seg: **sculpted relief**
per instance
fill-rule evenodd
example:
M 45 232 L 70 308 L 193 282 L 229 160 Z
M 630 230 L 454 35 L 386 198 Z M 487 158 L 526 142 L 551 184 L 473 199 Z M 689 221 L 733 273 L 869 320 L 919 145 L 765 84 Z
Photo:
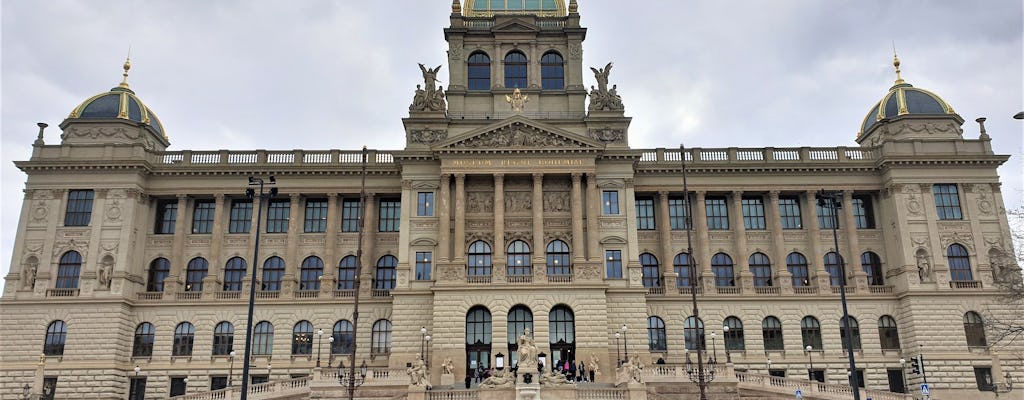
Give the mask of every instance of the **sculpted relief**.
M 528 211 L 532 209 L 532 194 L 528 192 L 509 192 L 505 194 L 505 211 L 510 213 Z
M 475 148 L 498 147 L 582 147 L 587 145 L 561 136 L 519 123 L 513 123 L 508 126 L 489 132 L 452 144 L 452 148 Z
M 543 210 L 546 212 L 569 212 L 569 192 L 549 192 L 543 194 Z

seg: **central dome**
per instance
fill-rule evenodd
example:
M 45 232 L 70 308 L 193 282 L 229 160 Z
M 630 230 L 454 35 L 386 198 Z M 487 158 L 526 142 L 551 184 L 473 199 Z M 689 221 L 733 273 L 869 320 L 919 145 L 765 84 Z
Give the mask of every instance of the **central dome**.
M 564 0 L 466 0 L 465 15 L 468 17 L 480 17 L 492 16 L 496 14 L 534 14 L 542 16 L 565 16 L 567 13 Z
M 888 121 L 901 117 L 911 115 L 938 116 L 957 115 L 949 104 L 936 94 L 921 88 L 917 88 L 906 82 L 900 77 L 899 59 L 894 57 L 893 64 L 896 68 L 897 79 L 895 83 L 881 100 L 873 106 L 863 120 L 857 140 L 864 138 L 875 127 L 881 122 Z
M 124 65 L 124 74 L 125 80 L 115 87 L 106 92 L 102 92 L 87 99 L 73 109 L 66 121 L 97 119 L 117 119 L 131 121 L 150 128 L 160 137 L 167 138 L 162 125 L 156 116 L 136 95 L 134 91 L 130 89 L 127 83 L 127 74 L 131 64 L 127 60 Z

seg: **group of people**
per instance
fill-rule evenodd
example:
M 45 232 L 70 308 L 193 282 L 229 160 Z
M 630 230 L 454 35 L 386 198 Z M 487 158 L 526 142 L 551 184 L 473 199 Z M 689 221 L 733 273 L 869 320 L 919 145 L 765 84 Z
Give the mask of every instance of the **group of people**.
M 555 362 L 554 370 L 564 375 L 568 381 L 583 382 L 594 382 L 596 377 L 594 369 L 588 369 L 583 361 L 579 361 L 578 365 L 572 361 L 566 360 Z

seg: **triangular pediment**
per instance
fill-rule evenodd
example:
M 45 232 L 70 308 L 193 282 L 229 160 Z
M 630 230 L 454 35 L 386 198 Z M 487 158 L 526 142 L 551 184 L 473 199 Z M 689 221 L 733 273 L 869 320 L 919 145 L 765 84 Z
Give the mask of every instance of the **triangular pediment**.
M 436 145 L 434 150 L 458 150 L 465 149 L 479 150 L 506 149 L 510 150 L 521 149 L 604 150 L 604 144 L 568 131 L 519 116 L 514 116 L 497 123 L 474 130 Z
M 533 24 L 520 19 L 512 19 L 496 25 L 490 30 L 493 32 L 540 32 L 539 28 Z

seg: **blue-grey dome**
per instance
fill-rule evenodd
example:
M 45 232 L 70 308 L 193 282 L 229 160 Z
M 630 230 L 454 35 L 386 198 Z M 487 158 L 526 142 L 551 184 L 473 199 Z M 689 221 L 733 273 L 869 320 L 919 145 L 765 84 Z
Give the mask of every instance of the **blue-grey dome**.
M 907 115 L 929 115 L 934 116 L 955 115 L 956 113 L 950 105 L 937 95 L 929 91 L 914 87 L 910 84 L 905 82 L 900 76 L 900 61 L 895 56 L 893 64 L 896 69 L 897 78 L 895 84 L 883 98 L 873 106 L 863 120 L 858 139 L 862 137 L 872 129 L 879 122 Z
M 125 80 L 115 87 L 106 92 L 95 95 L 87 99 L 75 108 L 68 117 L 69 120 L 76 119 L 120 119 L 132 121 L 149 126 L 159 135 L 166 139 L 167 137 L 162 125 L 156 116 L 136 95 L 129 87 L 126 80 L 130 64 L 126 61 L 124 66 L 125 72 Z

